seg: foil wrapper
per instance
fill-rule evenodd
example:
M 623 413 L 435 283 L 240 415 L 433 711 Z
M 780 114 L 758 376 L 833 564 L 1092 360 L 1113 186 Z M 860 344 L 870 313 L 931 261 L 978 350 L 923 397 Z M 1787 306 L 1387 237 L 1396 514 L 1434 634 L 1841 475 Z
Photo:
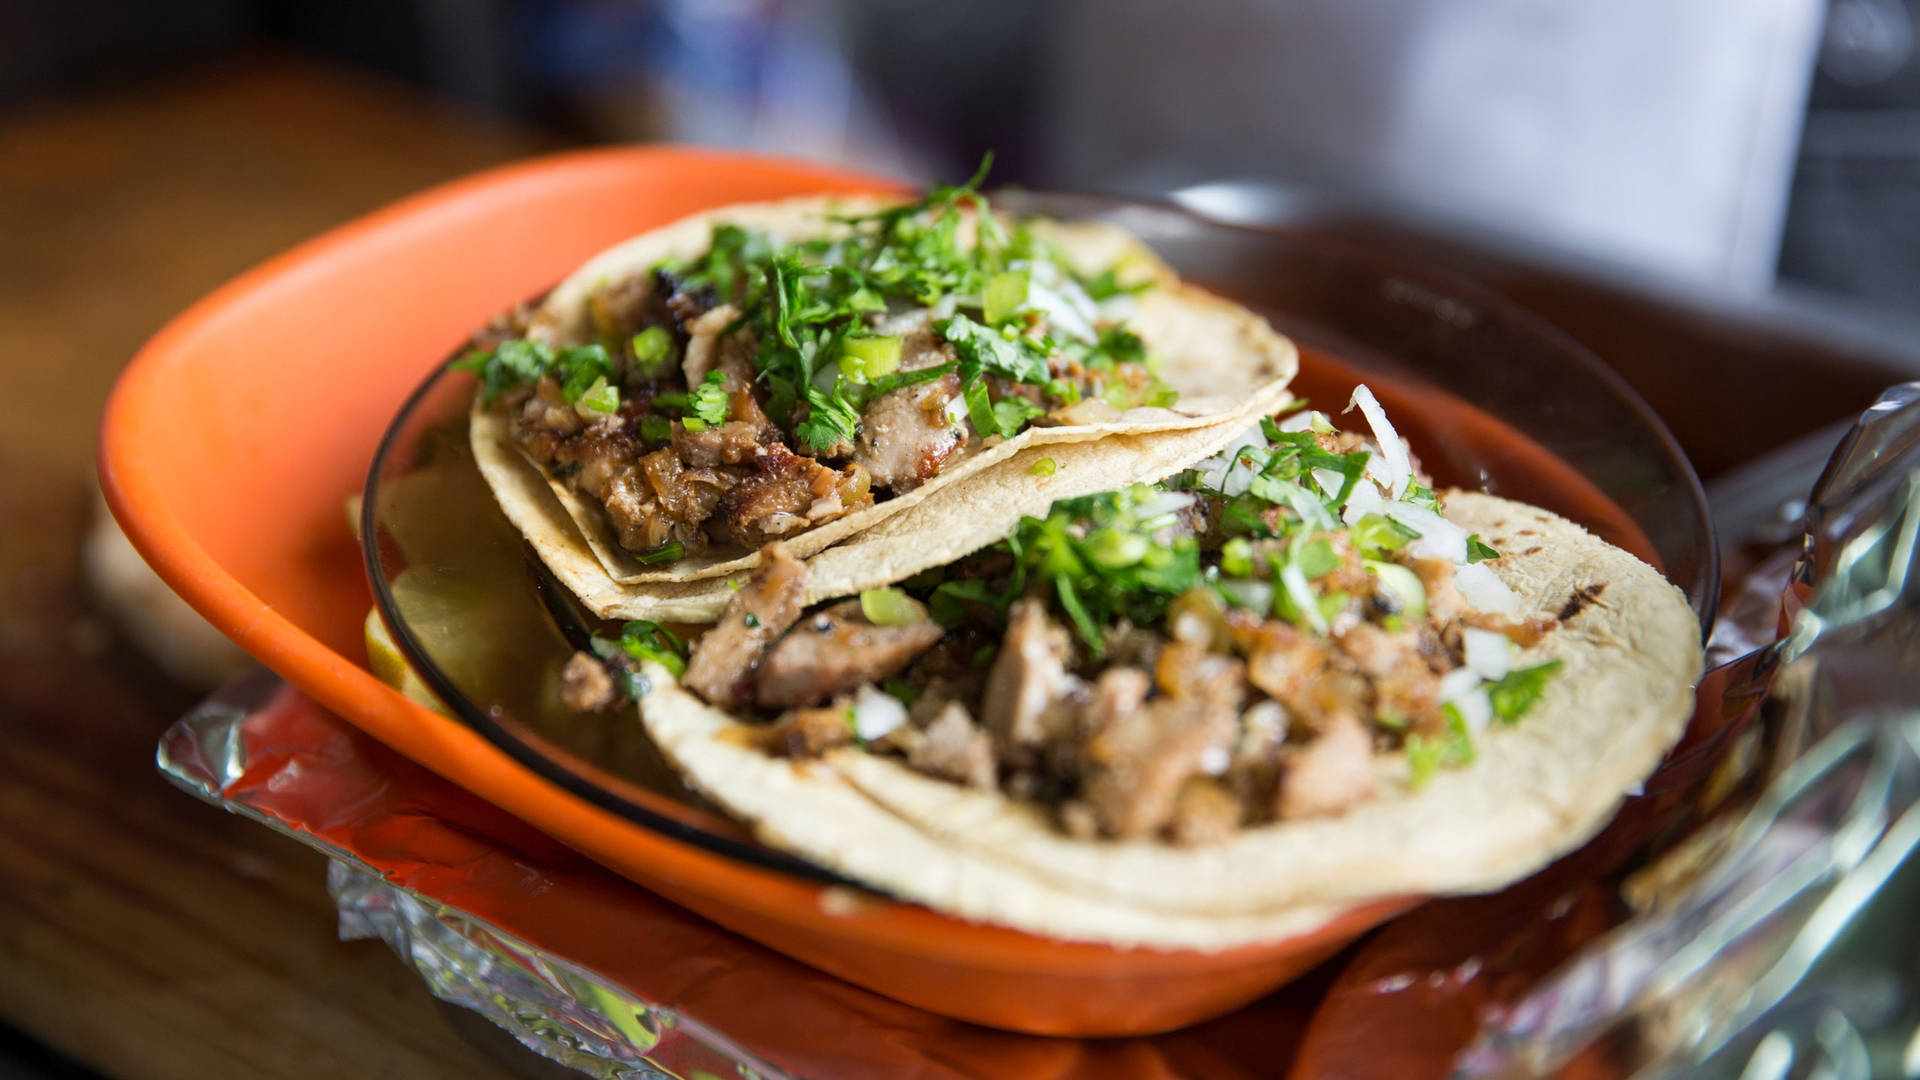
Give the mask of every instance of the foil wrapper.
M 202 799 L 259 822 L 326 854 L 342 938 L 383 940 L 444 1002 L 479 1015 L 558 1066 L 526 1058 L 520 1064 L 598 1076 L 703 1080 L 795 1077 L 955 1079 L 970 1077 L 1126 1078 L 1147 1080 L 1205 1077 L 1238 1080 L 1271 1075 L 1294 1057 L 1325 982 L 1310 979 L 1207 1025 L 1152 1038 L 1092 1040 L 1051 1039 L 997 1032 L 932 1015 L 842 982 L 729 933 L 649 893 L 376 742 L 263 671 L 231 685 L 169 729 L 157 750 L 159 767 L 173 782 Z

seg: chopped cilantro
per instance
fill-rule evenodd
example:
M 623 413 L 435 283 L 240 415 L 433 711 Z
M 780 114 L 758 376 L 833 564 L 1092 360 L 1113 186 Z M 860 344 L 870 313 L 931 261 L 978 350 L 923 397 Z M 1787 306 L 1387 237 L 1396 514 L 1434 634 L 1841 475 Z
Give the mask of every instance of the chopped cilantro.
M 481 376 L 484 388 L 483 401 L 489 408 L 503 391 L 513 387 L 537 381 L 553 363 L 555 358 L 552 350 L 543 344 L 523 339 L 507 339 L 489 349 L 472 351 L 449 366 L 454 369 L 474 372 Z
M 655 413 L 643 415 L 640 421 L 640 431 L 642 439 L 649 443 L 659 443 L 668 441 L 671 437 L 671 423 L 666 417 Z
M 1411 786 L 1417 790 L 1430 780 L 1439 768 L 1470 764 L 1477 755 L 1462 714 L 1449 703 L 1441 708 L 1448 721 L 1448 731 L 1443 735 L 1430 737 L 1417 734 L 1409 735 L 1405 742 L 1405 750 L 1411 774 Z
M 1499 680 L 1487 684 L 1486 688 L 1495 717 L 1505 724 L 1515 723 L 1538 702 L 1549 679 L 1561 669 L 1563 662 L 1557 659 L 1534 666 L 1513 670 Z
M 1500 557 L 1500 552 L 1483 542 L 1477 533 L 1468 537 L 1466 542 L 1467 554 L 1467 562 L 1471 564 Z
M 962 378 L 967 379 L 981 372 L 998 375 L 1011 381 L 1044 385 L 1051 378 L 1046 356 L 1030 338 L 1015 334 L 1011 339 L 974 321 L 961 313 L 935 324 L 935 328 L 961 358 Z
M 725 377 L 720 371 L 709 371 L 700 385 L 693 390 L 689 397 L 689 412 L 709 426 L 717 426 L 726 422 L 730 414 L 730 404 L 725 385 Z
M 686 665 L 686 647 L 679 637 L 656 622 L 645 620 L 635 620 L 624 623 L 619 646 L 626 654 L 637 661 L 653 661 L 668 669 L 677 680 L 684 672 Z

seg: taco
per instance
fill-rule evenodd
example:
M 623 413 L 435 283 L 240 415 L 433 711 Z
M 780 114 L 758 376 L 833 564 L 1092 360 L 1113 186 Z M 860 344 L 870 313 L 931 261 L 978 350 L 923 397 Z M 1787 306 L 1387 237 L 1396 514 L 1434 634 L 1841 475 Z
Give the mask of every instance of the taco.
M 720 208 L 635 237 L 592 259 L 529 312 L 492 329 L 457 365 L 480 374 L 471 430 L 475 450 L 508 517 L 529 534 L 553 515 L 508 468 L 514 458 L 531 465 L 576 531 L 540 546 L 544 560 L 603 614 L 621 597 L 642 602 L 656 594 L 638 586 L 708 579 L 752 568 L 761 545 L 778 540 L 802 557 L 862 531 L 1031 446 L 1238 422 L 1278 407 L 1297 364 L 1294 346 L 1252 313 L 1180 281 L 1141 244 L 1109 225 L 1004 219 L 990 210 L 974 183 L 936 190 L 918 201 L 823 197 Z
M 1436 491 L 1365 387 L 1354 395 L 1372 435 L 1341 431 L 1317 411 L 1263 419 L 1208 457 L 1157 482 L 1059 501 L 987 547 L 922 553 L 932 568 L 839 600 L 813 604 L 812 567 L 774 544 L 716 625 L 688 647 L 666 627 L 637 621 L 575 664 L 604 663 L 639 704 L 640 721 L 692 786 L 751 824 L 760 837 L 876 887 L 948 912 L 1069 939 L 1221 949 L 1382 897 L 1491 890 L 1524 876 L 1589 838 L 1680 736 L 1702 664 L 1698 624 L 1682 595 L 1650 566 L 1547 511 L 1479 492 Z M 936 537 L 949 508 L 933 500 L 903 514 L 900 528 Z M 1021 487 L 1009 469 L 976 481 Z

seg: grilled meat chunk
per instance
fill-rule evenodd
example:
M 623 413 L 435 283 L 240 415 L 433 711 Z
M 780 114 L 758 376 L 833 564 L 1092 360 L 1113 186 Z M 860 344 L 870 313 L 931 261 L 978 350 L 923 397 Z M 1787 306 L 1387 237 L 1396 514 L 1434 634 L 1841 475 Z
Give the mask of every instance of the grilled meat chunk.
M 1299 749 L 1289 749 L 1275 807 L 1276 817 L 1284 820 L 1336 815 L 1367 799 L 1373 792 L 1372 740 L 1363 724 L 1349 712 L 1333 718 L 1318 737 Z
M 588 652 L 577 651 L 569 659 L 560 672 L 560 699 L 568 709 L 583 712 L 597 711 L 611 705 L 620 695 L 612 677 L 600 660 Z
M 781 715 L 767 734 L 768 745 L 789 758 L 801 759 L 816 758 L 835 748 L 852 745 L 855 741 L 851 702 L 843 697 L 823 706 L 792 709 Z
M 1008 627 L 988 677 L 981 705 L 981 715 L 985 728 L 1005 744 L 1031 746 L 1043 742 L 1048 734 L 1041 719 L 1055 699 L 1071 688 L 1072 682 L 1064 667 L 1070 651 L 1069 635 L 1047 617 L 1043 603 L 1025 598 L 1013 605 L 1008 617 Z
M 743 479 L 722 500 L 716 511 L 727 534 L 746 546 L 757 546 L 870 505 L 873 501 L 866 472 L 856 464 L 838 471 L 795 453 L 782 444 L 776 443 L 762 447 L 754 459 L 754 471 Z
M 802 620 L 773 646 L 760 663 L 756 679 L 758 705 L 769 708 L 812 704 L 851 690 L 865 683 L 877 683 L 899 672 L 942 636 L 944 629 L 927 617 L 916 602 L 907 601 L 920 611 L 922 621 L 903 625 L 878 626 L 866 618 L 858 600 L 846 600 L 816 612 Z
M 800 616 L 807 578 L 806 566 L 790 557 L 777 541 L 761 549 L 759 570 L 730 601 L 718 624 L 695 643 L 682 683 L 715 705 L 728 708 L 746 703 L 752 692 L 752 675 L 764 649 Z
M 875 486 L 899 493 L 911 490 L 930 478 L 967 445 L 970 430 L 964 419 L 956 421 L 946 410 L 959 392 L 959 377 L 951 372 L 939 378 L 880 394 L 868 404 L 863 415 L 854 460 L 868 471 Z M 953 350 L 932 331 L 930 313 L 922 311 L 884 321 L 874 329 L 876 333 L 902 338 L 898 372 L 916 371 L 955 361 Z
M 919 735 L 908 754 L 908 764 L 916 770 L 972 787 L 989 788 L 994 785 L 997 771 L 992 740 L 973 720 L 963 705 L 950 700 Z

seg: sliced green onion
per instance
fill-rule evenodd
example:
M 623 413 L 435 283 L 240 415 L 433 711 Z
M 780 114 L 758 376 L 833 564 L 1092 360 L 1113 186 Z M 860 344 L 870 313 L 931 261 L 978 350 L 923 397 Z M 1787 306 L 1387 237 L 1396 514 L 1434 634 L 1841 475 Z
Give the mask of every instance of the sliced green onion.
M 604 375 L 596 378 L 574 404 L 577 412 L 601 416 L 608 416 L 618 412 L 620 405 L 620 398 L 618 389 L 608 383 Z
M 1056 474 L 1058 466 L 1056 461 L 1051 457 L 1042 457 L 1031 466 L 1031 473 L 1036 476 L 1043 477 L 1050 477 Z
M 1400 615 L 1417 620 L 1425 617 L 1427 610 L 1427 596 L 1425 588 L 1417 574 L 1408 568 L 1395 563 L 1367 559 L 1364 564 L 1377 577 L 1382 590 L 1392 595 L 1400 604 Z
M 641 372 L 650 377 L 655 376 L 670 352 L 671 336 L 662 326 L 651 326 L 632 337 L 631 345 L 635 360 Z
M 1244 579 L 1253 576 L 1252 551 L 1250 542 L 1241 536 L 1227 541 L 1222 548 L 1219 565 L 1222 572 L 1230 577 Z
M 1137 564 L 1147 555 L 1151 546 L 1146 537 L 1112 528 L 1103 528 L 1089 535 L 1085 542 L 1086 553 L 1096 564 L 1109 569 L 1120 569 Z
M 849 337 L 843 342 L 840 369 L 842 374 L 871 381 L 894 372 L 898 367 L 901 354 L 901 339 L 897 337 Z
M 1030 280 L 1029 272 L 1024 269 L 997 274 L 989 280 L 983 295 L 984 320 L 989 327 L 1000 324 L 1017 312 L 1027 302 Z
M 872 624 L 879 626 L 891 626 L 912 625 L 925 621 L 926 615 L 922 607 L 897 588 L 885 587 L 863 590 L 859 596 L 861 611 Z

